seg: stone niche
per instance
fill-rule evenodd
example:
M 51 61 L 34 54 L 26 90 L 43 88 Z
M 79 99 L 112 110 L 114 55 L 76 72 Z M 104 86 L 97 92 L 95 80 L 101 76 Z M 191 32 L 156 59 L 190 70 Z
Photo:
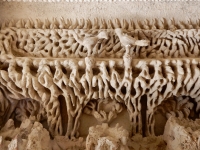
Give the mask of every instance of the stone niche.
M 0 150 L 112 150 L 200 150 L 199 124 L 200 98 L 200 32 L 199 11 L 200 4 L 196 2 L 147 2 L 127 1 L 123 2 L 117 1 L 91 1 L 80 3 L 83 1 L 65 1 L 43 0 L 27 1 L 0 1 L 0 137 Z

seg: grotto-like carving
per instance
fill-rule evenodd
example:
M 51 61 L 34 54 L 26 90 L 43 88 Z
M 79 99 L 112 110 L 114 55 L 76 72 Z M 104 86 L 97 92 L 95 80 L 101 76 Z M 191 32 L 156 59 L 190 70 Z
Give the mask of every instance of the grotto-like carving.
M 114 100 L 111 100 L 107 98 L 108 99 L 96 100 L 91 101 L 93 100 L 91 100 L 85 107 L 83 111 L 85 113 L 89 115 L 93 115 L 98 121 L 104 123 L 108 123 L 110 122 L 117 117 L 117 114 L 121 112 L 123 109 L 123 105 L 119 103 Z
M 175 117 L 182 119 L 183 118 L 192 118 L 196 117 L 194 115 L 194 104 L 190 99 L 190 97 L 184 97 L 180 96 L 182 97 L 172 97 L 168 99 L 165 101 L 163 101 L 161 105 L 156 108 L 158 112 L 163 114 L 168 118 L 172 116 Z
M 92 49 L 94 50 L 93 55 L 97 55 L 98 51 L 98 57 L 105 58 L 105 57 L 120 58 L 124 55 L 125 50 L 125 46 L 121 40 L 120 40 L 122 36 L 118 36 L 120 32 L 129 35 L 124 37 L 132 37 L 141 42 L 133 45 L 141 45 L 139 46 L 133 46 L 129 48 L 133 54 L 133 58 L 165 58 L 172 57 L 170 58 L 191 57 L 197 57 L 200 55 L 198 50 L 199 48 L 198 39 L 199 41 L 199 29 L 179 29 L 177 25 L 177 30 L 166 30 L 169 28 L 160 29 L 159 27 L 153 30 L 152 31 L 150 26 L 149 29 L 144 29 L 140 26 L 125 28 L 123 32 L 118 28 L 124 25 L 116 25 L 121 23 L 117 22 L 112 23 L 107 22 L 107 24 L 113 24 L 117 26 L 110 28 L 106 26 L 99 29 L 90 21 L 89 25 L 84 29 L 77 27 L 77 23 L 71 24 L 69 28 L 67 25 L 65 29 L 58 29 L 60 27 L 50 28 L 50 23 L 46 25 L 48 21 L 43 22 L 37 21 L 38 26 L 34 27 L 37 23 L 31 23 L 34 25 L 27 26 L 23 25 L 22 21 L 18 21 L 15 26 L 11 24 L 12 28 L 5 27 L 1 27 L 0 37 L 1 41 L 0 46 L 2 48 L 1 55 L 8 54 L 22 57 L 28 57 L 26 56 L 43 58 L 46 57 L 60 58 L 73 57 L 79 57 L 83 58 L 92 54 L 87 53 Z M 97 42 L 99 37 L 105 40 Z M 102 21 L 99 25 L 105 25 L 106 23 Z M 169 23 L 168 27 L 172 28 L 173 25 Z M 69 20 L 64 24 L 70 24 Z M 86 42 L 92 38 L 91 42 Z M 30 20 L 25 23 L 29 24 Z M 140 47 L 143 45 L 145 47 Z M 135 24 L 138 22 L 134 22 Z M 140 41 L 145 40 L 147 41 Z
M 165 113 L 168 118 L 172 116 L 183 118 L 189 118 L 190 111 L 195 108 L 195 113 L 199 113 L 200 87 L 199 43 L 199 29 L 180 29 L 175 30 L 175 26 L 171 25 L 166 29 L 165 26 L 153 29 L 143 24 L 142 28 L 134 28 L 129 24 L 125 21 L 122 23 L 102 23 L 96 27 L 90 21 L 86 21 L 85 28 L 82 24 L 78 27 L 66 22 L 54 23 L 51 24 L 47 19 L 44 23 L 37 21 L 34 23 L 30 20 L 24 23 L 20 20 L 14 27 L 11 23 L 2 27 L 0 32 L 0 117 L 2 126 L 11 118 L 22 122 L 33 117 L 32 121 L 38 122 L 47 121 L 47 128 L 51 135 L 55 140 L 62 139 L 58 145 L 64 149 L 64 142 L 68 140 L 62 138 L 63 134 L 69 140 L 80 137 L 79 131 L 80 125 L 80 116 L 84 113 L 94 116 L 98 123 L 106 122 L 109 126 L 124 108 L 127 110 L 131 124 L 131 131 L 126 137 L 140 134 L 145 136 L 154 137 L 154 142 L 164 144 L 160 138 L 155 138 L 155 119 L 156 113 Z M 118 147 L 112 139 L 106 137 L 97 142 L 96 146 L 100 147 L 109 143 L 117 149 Z M 193 99 L 193 103 L 187 99 L 188 96 Z M 170 111 L 168 108 L 169 103 L 172 108 Z M 128 149 L 124 143 L 119 146 L 124 146 Z M 124 27 L 124 24 L 128 24 L 128 27 Z M 84 142 L 81 139 L 78 143 Z M 13 136 L 13 140 L 18 138 Z M 95 139 L 94 141 L 89 144 L 95 143 Z
M 46 113 L 43 107 L 42 108 L 42 104 L 34 100 L 30 99 L 23 99 L 25 100 L 20 100 L 17 105 L 15 109 L 15 112 L 13 112 L 17 115 L 15 115 L 15 119 L 17 119 L 17 120 L 22 122 L 23 121 L 26 119 L 28 119 L 30 117 L 35 117 L 35 121 L 39 121 L 38 122 L 42 121 L 46 119 Z
M 188 119 L 192 119 L 194 120 L 198 118 L 199 116 L 199 112 L 197 111 L 196 113 L 196 104 L 195 100 L 187 96 L 181 96 L 177 97 L 173 96 L 165 100 L 163 100 L 161 104 L 155 108 L 155 114 L 154 112 L 155 118 L 155 135 L 162 135 L 164 130 L 165 125 L 167 121 L 170 117 L 175 117 L 179 119 L 187 118 Z
M 147 126 L 152 127 L 147 129 L 147 134 L 154 134 L 153 123 L 153 117 L 154 109 L 165 99 L 173 95 L 177 96 L 182 95 L 187 95 L 193 97 L 198 103 L 199 93 L 198 87 L 199 77 L 198 75 L 200 71 L 197 60 L 171 60 L 166 67 L 166 60 L 152 60 L 148 63 L 142 60 L 137 63 L 135 67 L 131 67 L 130 63 L 135 63 L 133 60 L 128 63 L 123 70 L 123 76 L 117 72 L 116 67 L 121 67 L 117 64 L 121 62 L 105 61 L 101 61 L 101 63 L 98 67 L 98 58 L 96 61 L 92 58 L 86 57 L 85 61 L 81 60 L 74 64 L 78 64 L 84 62 L 86 66 L 85 73 L 84 72 L 80 78 L 78 68 L 75 67 L 73 73 L 69 64 L 71 65 L 68 60 L 64 60 L 60 61 L 60 67 L 55 68 L 50 65 L 57 64 L 58 67 L 58 61 L 50 60 L 52 61 L 42 60 L 38 64 L 38 70 L 34 70 L 26 72 L 27 68 L 32 68 L 34 62 L 29 64 L 27 58 L 23 64 L 17 64 L 17 58 L 11 60 L 7 67 L 8 73 L 5 69 L 0 71 L 1 75 L 0 79 L 2 89 L 8 89 L 15 95 L 19 95 L 20 99 L 29 98 L 34 99 L 41 102 L 47 113 L 48 122 L 51 128 L 49 129 L 53 132 L 59 132 L 58 128 L 62 129 L 61 124 L 61 119 L 59 113 L 59 105 L 58 96 L 62 95 L 66 98 L 67 107 L 73 118 L 77 115 L 79 116 L 81 111 L 84 106 L 91 99 L 105 98 L 110 97 L 116 99 L 116 100 L 125 104 L 130 114 L 131 120 L 140 122 L 141 117 L 141 105 L 140 100 L 143 95 L 146 94 L 148 99 L 147 104 L 148 108 L 147 113 Z M 143 124 L 139 123 L 133 131 L 133 133 L 140 132 Z M 58 80 L 60 83 L 55 82 L 59 71 L 62 75 L 62 80 Z M 99 72 L 97 75 L 93 74 L 93 68 L 97 67 Z M 74 80 L 72 75 L 75 70 L 77 80 Z M 71 69 L 71 74 L 64 74 L 63 69 L 67 70 L 68 73 Z M 186 82 L 185 86 L 177 83 L 178 80 L 183 83 Z M 54 129 L 54 118 L 58 118 Z M 172 72 L 167 73 L 170 67 L 173 68 Z M 187 66 L 191 66 L 188 71 L 183 69 L 188 67 Z M 139 70 L 138 74 L 131 70 Z M 173 73 L 174 81 L 170 81 Z M 26 86 L 24 86 L 19 82 L 26 83 Z M 67 84 L 71 78 L 71 84 Z M 66 87 L 63 89 L 62 85 L 63 83 Z M 187 76 L 191 76 L 188 81 Z M 21 68 L 21 73 L 20 70 L 15 68 Z M 98 86 L 98 90 L 94 88 Z M 74 123 L 78 125 L 78 121 Z M 28 85 L 31 88 L 26 88 Z M 137 127 L 139 130 L 135 131 Z M 109 67 L 109 73 L 107 72 Z M 80 81 L 78 84 L 76 81 Z M 130 105 L 131 102 L 134 105 Z M 68 88 L 68 90 L 64 89 Z M 149 90 L 149 92 L 145 91 Z

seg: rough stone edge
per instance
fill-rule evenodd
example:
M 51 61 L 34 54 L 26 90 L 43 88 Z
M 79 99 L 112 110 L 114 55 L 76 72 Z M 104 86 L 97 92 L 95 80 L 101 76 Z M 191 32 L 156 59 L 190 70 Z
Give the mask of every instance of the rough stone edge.
M 174 30 L 172 31 L 179 29 L 200 29 L 200 19 L 183 21 L 177 21 L 173 18 L 169 19 L 163 18 L 157 19 L 159 18 L 140 20 L 134 19 L 120 19 L 116 18 L 107 20 L 107 19 L 98 18 L 90 19 L 70 19 L 72 18 L 65 19 L 62 17 L 58 18 L 47 18 L 43 20 L 37 19 L 26 19 L 14 20 L 12 19 L 7 21 L 0 24 L 0 29 L 15 27 L 17 28 L 36 29 L 97 29 L 95 30 L 102 29 L 113 29 L 120 28 L 128 30 L 142 29 L 149 30 L 153 30 L 157 29 L 164 30 Z

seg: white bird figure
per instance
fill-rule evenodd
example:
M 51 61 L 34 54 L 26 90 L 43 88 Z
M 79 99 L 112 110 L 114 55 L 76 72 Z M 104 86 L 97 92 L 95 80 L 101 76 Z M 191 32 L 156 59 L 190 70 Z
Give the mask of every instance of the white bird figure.
M 77 33 L 76 34 L 74 30 L 69 31 L 71 32 L 74 38 L 77 42 L 85 47 L 86 47 L 86 48 L 88 51 L 88 56 L 91 56 L 93 48 L 94 48 L 96 44 L 101 42 L 101 40 L 106 39 L 107 41 L 108 37 L 108 33 L 105 31 L 103 31 L 99 32 L 97 36 L 92 35 L 83 37 L 80 37 Z
M 124 34 L 121 28 L 117 28 L 116 30 L 115 28 L 115 32 L 119 38 L 119 39 L 121 43 L 126 49 L 126 51 L 127 55 L 130 51 L 129 47 L 134 46 L 132 45 L 143 46 L 147 46 L 149 45 L 149 41 L 147 40 L 138 40 L 126 34 Z

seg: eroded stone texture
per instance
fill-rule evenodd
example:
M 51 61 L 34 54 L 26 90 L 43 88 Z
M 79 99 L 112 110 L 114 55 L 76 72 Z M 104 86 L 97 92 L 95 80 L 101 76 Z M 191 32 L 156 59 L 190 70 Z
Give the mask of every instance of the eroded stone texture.
M 110 122 L 117 117 L 118 113 L 120 113 L 124 108 L 125 107 L 121 104 L 117 102 L 110 99 L 106 99 L 104 100 L 94 101 L 90 101 L 86 106 L 83 111 L 85 113 L 91 115 L 93 115 L 98 121 L 104 123 L 102 122 L 108 123 Z
M 194 121 L 183 118 L 182 119 L 174 117 L 170 117 L 167 122 L 165 127 L 165 131 L 164 132 L 163 137 L 167 144 L 167 149 L 170 150 L 192 150 L 190 149 L 196 150 L 200 149 L 200 126 L 199 124 L 200 120 L 198 119 Z
M 20 20 L 15 23 L 11 22 L 2 26 L 0 32 L 0 124 L 2 129 L 0 135 L 0 139 L 1 147 L 7 147 L 11 150 L 21 146 L 30 149 L 65 149 L 69 148 L 84 149 L 101 149 L 105 148 L 110 149 L 149 149 L 165 149 L 165 145 L 161 137 L 154 137 L 157 129 L 156 114 L 162 114 L 167 120 L 171 115 L 180 118 L 178 119 L 190 118 L 194 119 L 199 117 L 200 81 L 199 37 L 199 29 L 183 29 L 178 22 L 179 29 L 176 28 L 178 24 L 172 23 L 166 26 L 162 21 L 157 26 L 158 22 L 154 25 L 141 24 L 137 27 L 138 22 L 133 22 L 134 25 L 125 21 L 121 22 L 117 20 L 110 22 L 101 21 L 100 24 L 92 24 L 89 20 L 82 23 L 77 22 L 73 24 L 68 20 L 61 19 L 58 23 L 56 19 L 52 24 L 49 20 L 41 22 L 37 19 L 34 23 L 30 20 L 26 21 Z M 93 116 L 100 125 L 91 127 L 88 134 L 85 148 L 85 142 L 79 133 L 80 125 L 80 118 L 83 113 Z M 127 110 L 129 116 L 131 129 L 130 134 L 126 129 L 109 126 L 118 116 L 123 110 Z M 167 124 L 165 131 L 171 126 Z M 164 130 L 161 130 L 158 135 L 162 134 Z M 50 141 L 50 134 L 53 139 Z M 47 129 L 43 129 L 43 124 Z M 149 136 L 144 138 L 141 136 Z M 11 118 L 15 120 L 8 120 Z
M 112 128 L 107 125 L 109 124 L 104 123 L 104 124 L 96 126 L 97 127 L 90 127 L 88 137 L 87 135 L 86 144 L 86 149 L 89 150 L 96 150 L 100 149 L 111 150 L 129 150 L 128 145 L 129 133 L 124 129 L 117 124 L 116 126 Z
M 107 57 L 120 58 L 124 55 L 125 49 L 127 50 L 124 44 L 130 45 L 129 49 L 134 58 L 167 58 L 196 57 L 200 55 L 198 50 L 199 48 L 198 39 L 199 41 L 199 29 L 169 30 L 164 29 L 164 30 L 157 29 L 153 30 L 131 29 L 124 29 L 123 34 L 128 34 L 129 36 L 126 35 L 125 37 L 135 37 L 136 42 L 135 44 L 131 46 L 131 41 L 125 43 L 121 41 L 123 36 L 117 36 L 118 32 L 117 32 L 112 29 L 84 29 L 86 30 L 78 29 L 24 29 L 13 27 L 11 28 L 2 28 L 0 34 L 0 38 L 1 55 L 7 54 L 12 55 L 26 57 L 41 57 L 39 58 L 48 57 L 58 58 L 75 57 L 80 57 L 82 58 L 90 55 L 105 58 Z M 137 43 L 138 42 L 144 42 L 142 43 Z
M 145 150 L 151 149 L 155 149 L 160 150 L 165 149 L 166 144 L 163 140 L 162 136 L 157 136 L 159 137 L 153 136 L 145 137 L 145 138 L 138 134 L 130 138 L 127 130 L 117 125 L 114 127 L 110 127 L 105 123 L 101 125 L 90 127 L 88 135 L 86 141 L 81 137 L 77 139 L 76 138 L 70 139 L 65 136 L 55 136 L 54 139 L 50 140 L 50 136 L 47 130 L 43 128 L 42 124 L 36 121 L 34 123 L 34 118 L 30 118 L 25 120 L 24 120 L 19 128 L 15 128 L 13 124 L 13 120 L 9 120 L 4 127 L 0 132 L 1 136 L 0 137 L 0 145 L 2 150 L 8 150 L 24 149 L 29 150 L 27 149 L 36 150 L 40 149 L 43 150 L 61 150 L 65 149 L 74 150 L 81 150 L 106 149 L 127 150 L 129 149 L 140 150 L 141 148 Z
M 128 144 L 130 148 L 130 149 L 137 150 L 164 150 L 166 149 L 166 145 L 167 145 L 163 139 L 163 137 L 161 136 L 155 136 L 143 137 L 142 135 L 138 134 L 137 134 L 130 139 L 132 140 L 129 140 L 129 144 Z
M 34 118 L 28 118 L 30 119 L 25 119 L 22 123 L 19 128 L 15 128 L 14 123 L 13 125 L 13 120 L 10 119 L 0 131 L 0 144 L 1 150 L 29 150 L 52 150 L 50 149 L 57 150 L 68 149 L 73 150 L 71 149 L 81 150 L 85 149 L 85 143 L 82 138 L 76 139 L 71 140 L 66 137 L 62 136 L 56 136 L 52 141 L 50 138 L 49 132 L 44 128 L 43 128 L 42 124 L 36 121 L 33 121 Z

